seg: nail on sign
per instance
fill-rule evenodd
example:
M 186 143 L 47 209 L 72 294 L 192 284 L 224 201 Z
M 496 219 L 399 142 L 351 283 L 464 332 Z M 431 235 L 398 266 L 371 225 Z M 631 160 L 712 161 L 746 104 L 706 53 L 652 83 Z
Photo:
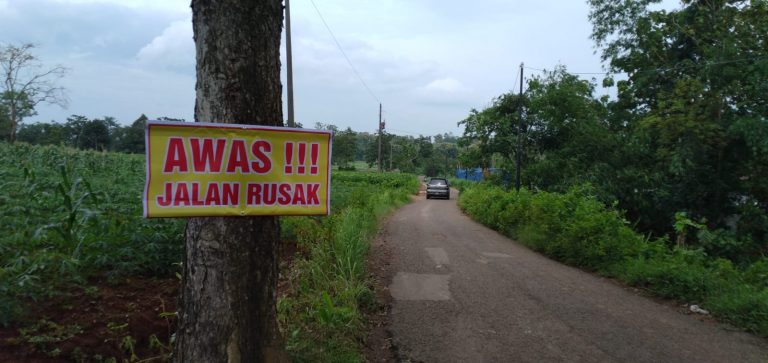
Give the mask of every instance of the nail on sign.
M 213 123 L 193 123 L 149 121 L 146 127 L 146 148 L 147 176 L 143 199 L 145 217 L 243 216 L 264 215 L 327 215 L 330 211 L 330 175 L 332 136 L 331 131 Z

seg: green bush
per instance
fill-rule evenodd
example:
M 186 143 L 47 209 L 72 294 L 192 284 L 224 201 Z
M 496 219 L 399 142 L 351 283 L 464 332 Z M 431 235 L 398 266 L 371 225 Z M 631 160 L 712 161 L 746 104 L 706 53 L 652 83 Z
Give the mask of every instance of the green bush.
M 588 185 L 572 188 L 565 193 L 532 193 L 524 189 L 519 192 L 505 190 L 499 187 L 481 183 L 467 186 L 460 195 L 459 206 L 476 220 L 562 262 L 618 278 L 662 296 L 702 305 L 718 316 L 748 330 L 768 337 L 768 258 L 763 258 L 745 268 L 738 268 L 729 260 L 711 257 L 705 252 L 716 248 L 728 252 L 728 244 L 736 240 L 720 232 L 712 233 L 702 229 L 698 235 L 709 244 L 707 249 L 670 248 L 667 237 L 651 241 L 633 230 L 619 212 L 606 206 L 593 196 L 594 192 Z

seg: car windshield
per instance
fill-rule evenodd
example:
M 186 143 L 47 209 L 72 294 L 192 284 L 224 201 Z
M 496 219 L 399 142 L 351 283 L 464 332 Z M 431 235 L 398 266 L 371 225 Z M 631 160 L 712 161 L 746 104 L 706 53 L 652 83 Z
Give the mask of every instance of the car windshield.
M 445 179 L 432 179 L 431 181 L 430 179 L 429 185 L 438 186 L 442 186 L 447 184 L 447 183 Z

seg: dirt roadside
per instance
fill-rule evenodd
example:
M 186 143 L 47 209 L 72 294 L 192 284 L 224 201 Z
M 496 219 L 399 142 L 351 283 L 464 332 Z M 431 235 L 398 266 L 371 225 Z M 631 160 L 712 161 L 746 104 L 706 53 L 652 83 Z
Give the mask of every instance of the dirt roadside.
M 374 311 L 367 313 L 368 331 L 364 347 L 364 352 L 367 362 L 397 362 L 397 349 L 392 343 L 392 336 L 389 329 L 390 313 L 393 299 L 388 286 L 391 282 L 394 275 L 391 265 L 393 251 L 390 244 L 386 242 L 387 234 L 384 226 L 389 225 L 392 213 L 385 220 L 380 223 L 380 228 L 375 239 L 371 243 L 366 264 L 366 270 L 377 298 L 378 308 Z M 413 203 L 425 198 L 426 184 L 420 183 L 419 193 L 411 197 Z M 423 182 L 423 177 L 419 177 L 420 182 Z

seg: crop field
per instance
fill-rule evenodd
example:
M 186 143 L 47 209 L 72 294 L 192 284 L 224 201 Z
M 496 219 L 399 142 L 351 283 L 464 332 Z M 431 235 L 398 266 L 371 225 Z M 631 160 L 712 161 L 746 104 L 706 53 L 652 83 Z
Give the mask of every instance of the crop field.
M 168 358 L 172 346 L 184 237 L 184 219 L 142 219 L 141 195 L 145 176 L 143 155 L 82 151 L 61 147 L 0 143 L 0 281 L 0 362 L 33 357 L 53 361 L 162 361 Z M 284 251 L 278 315 L 289 352 L 296 361 L 310 361 L 333 355 L 351 361 L 361 361 L 359 349 L 364 309 L 376 305 L 363 271 L 368 242 L 375 232 L 378 219 L 395 206 L 407 202 L 418 186 L 415 176 L 404 174 L 369 174 L 354 172 L 334 172 L 332 178 L 332 217 L 297 217 L 281 219 Z

